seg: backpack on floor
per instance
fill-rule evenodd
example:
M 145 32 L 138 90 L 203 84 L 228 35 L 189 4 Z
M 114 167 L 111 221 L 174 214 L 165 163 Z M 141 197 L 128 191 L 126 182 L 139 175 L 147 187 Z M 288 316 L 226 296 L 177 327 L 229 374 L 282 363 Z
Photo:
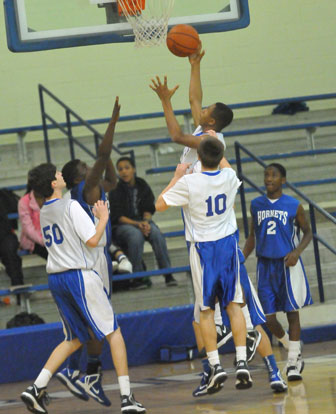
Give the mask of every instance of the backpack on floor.
M 6 325 L 7 329 L 12 328 L 25 326 L 43 324 L 46 322 L 40 317 L 34 313 L 21 312 L 8 321 Z

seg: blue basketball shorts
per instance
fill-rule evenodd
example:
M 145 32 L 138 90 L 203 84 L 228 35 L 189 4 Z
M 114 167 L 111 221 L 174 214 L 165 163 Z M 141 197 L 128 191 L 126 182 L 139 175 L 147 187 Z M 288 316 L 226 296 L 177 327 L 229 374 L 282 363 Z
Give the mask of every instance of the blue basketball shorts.
M 78 338 L 82 344 L 91 338 L 89 331 L 90 329 L 99 341 L 109 334 L 115 331 L 118 327 L 116 318 L 102 279 L 98 273 L 92 270 L 70 270 L 64 272 L 53 274 L 49 274 L 48 280 L 48 284 L 59 311 L 63 325 L 66 340 L 70 340 Z
M 210 308 L 214 310 L 217 298 L 222 309 L 232 302 L 243 303 L 241 287 L 239 281 L 239 264 L 238 249 L 235 237 L 231 235 L 217 241 L 190 243 L 189 256 L 195 296 L 195 321 L 199 320 L 198 312 Z
M 254 327 L 255 326 L 263 324 L 267 321 L 266 320 L 264 312 L 256 291 L 248 275 L 246 268 L 244 264 L 245 259 L 240 249 L 238 248 L 239 257 L 240 265 L 240 282 L 243 292 L 244 299 L 249 311 L 251 321 Z M 220 317 L 221 312 L 222 323 L 227 326 L 230 326 L 230 321 L 224 308 L 220 313 L 220 308 L 216 306 L 215 313 L 215 318 L 216 324 L 221 324 Z
M 262 324 L 266 322 L 265 314 L 264 313 L 263 308 L 259 300 L 258 295 L 249 277 L 244 263 L 240 263 L 240 281 L 242 288 L 245 301 L 249 311 L 252 324 L 255 326 Z
M 301 259 L 300 257 L 296 266 L 286 267 L 283 258 L 275 259 L 264 258 L 260 257 L 257 263 L 257 273 L 258 295 L 263 308 L 266 315 L 275 313 L 279 311 L 288 312 L 295 311 L 303 307 L 313 303 L 308 282 Z

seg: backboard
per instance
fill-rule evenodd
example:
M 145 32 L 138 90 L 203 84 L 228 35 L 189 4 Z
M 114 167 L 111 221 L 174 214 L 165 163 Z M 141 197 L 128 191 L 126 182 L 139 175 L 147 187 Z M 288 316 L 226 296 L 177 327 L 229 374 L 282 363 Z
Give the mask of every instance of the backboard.
M 124 17 L 119 15 L 116 0 L 4 0 L 5 15 L 8 47 L 12 52 L 25 52 L 117 42 L 134 42 L 134 35 L 131 26 Z M 176 0 L 169 23 L 168 29 L 177 24 L 190 24 L 196 28 L 199 33 L 223 32 L 247 27 L 250 21 L 249 17 L 248 0 Z M 156 0 L 146 0 L 146 4 L 150 2 Z M 146 13 L 146 8 L 142 13 Z

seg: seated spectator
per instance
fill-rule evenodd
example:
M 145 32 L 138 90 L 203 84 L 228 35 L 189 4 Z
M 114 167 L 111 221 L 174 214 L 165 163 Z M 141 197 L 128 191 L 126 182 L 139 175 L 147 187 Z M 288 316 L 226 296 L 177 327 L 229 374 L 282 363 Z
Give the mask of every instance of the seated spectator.
M 12 286 L 24 284 L 24 279 L 22 269 L 22 261 L 20 257 L 17 252 L 19 245 L 18 239 L 14 232 L 12 228 L 11 224 L 7 216 L 8 213 L 4 205 L 0 202 L 0 258 L 11 281 Z
M 144 271 L 143 257 L 144 243 L 147 240 L 152 246 L 159 268 L 167 268 L 171 266 L 165 239 L 157 225 L 153 222 L 152 217 L 155 211 L 153 192 L 147 183 L 141 178 L 137 177 L 134 163 L 132 159 L 127 157 L 123 157 L 118 160 L 116 165 L 119 176 L 119 180 L 116 189 L 109 192 L 111 223 L 113 227 L 112 233 L 115 240 L 127 253 L 128 257 L 132 264 L 134 272 Z M 135 279 L 132 284 L 132 288 L 141 288 L 152 285 L 144 280 Z M 176 286 L 177 282 L 171 274 L 165 275 L 166 286 Z
M 45 259 L 47 259 L 48 254 L 44 244 L 40 226 L 40 208 L 43 206 L 44 198 L 37 195 L 31 188 L 29 181 L 29 172 L 28 175 L 27 193 L 19 200 L 18 207 L 19 218 L 21 223 L 20 247 L 23 249 L 28 250 L 32 253 L 36 254 Z

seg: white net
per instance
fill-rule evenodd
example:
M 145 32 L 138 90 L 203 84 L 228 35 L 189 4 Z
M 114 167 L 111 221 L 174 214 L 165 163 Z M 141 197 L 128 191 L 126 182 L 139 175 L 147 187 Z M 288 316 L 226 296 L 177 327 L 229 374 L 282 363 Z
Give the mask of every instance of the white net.
M 166 40 L 168 27 L 168 23 L 175 0 L 118 0 L 118 2 L 120 9 L 132 27 L 135 37 L 135 44 L 137 47 L 156 46 L 163 44 Z

